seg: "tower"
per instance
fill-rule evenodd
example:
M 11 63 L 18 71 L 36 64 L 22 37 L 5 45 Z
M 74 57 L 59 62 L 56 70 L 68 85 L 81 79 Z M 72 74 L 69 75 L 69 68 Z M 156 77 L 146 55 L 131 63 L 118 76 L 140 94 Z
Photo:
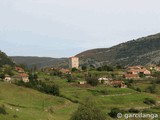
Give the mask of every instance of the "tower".
M 69 68 L 77 68 L 78 70 L 79 66 L 79 58 L 77 57 L 70 57 L 69 60 Z

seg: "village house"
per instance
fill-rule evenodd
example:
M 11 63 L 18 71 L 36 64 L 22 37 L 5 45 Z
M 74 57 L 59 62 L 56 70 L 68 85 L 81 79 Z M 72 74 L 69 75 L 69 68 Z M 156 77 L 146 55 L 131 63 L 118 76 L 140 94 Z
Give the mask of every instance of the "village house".
M 127 73 L 128 74 L 132 74 L 136 75 L 139 74 L 140 70 L 138 69 L 134 70 L 136 69 L 130 69 L 132 70 L 128 70 Z
M 127 85 L 125 85 L 124 81 L 118 80 L 114 80 L 112 81 L 111 82 L 111 86 L 123 88 L 127 88 Z
M 138 74 L 125 74 L 122 76 L 126 79 L 139 79 L 140 78 Z
M 132 69 L 137 70 L 145 68 L 144 67 L 140 65 L 136 66 L 128 66 L 127 69 L 131 70 Z
M 20 77 L 23 82 L 29 82 L 29 75 L 24 73 L 19 75 L 21 76 Z
M 68 69 L 67 69 L 62 68 L 58 70 L 64 74 L 71 74 L 71 71 Z
M 153 66 L 149 68 L 152 70 L 156 70 L 154 71 L 160 72 L 160 66 Z
M 114 79 L 110 78 L 103 77 L 98 79 L 99 83 L 104 84 L 110 85 L 110 81 Z
M 15 67 L 15 70 L 19 73 L 24 73 L 24 69 L 20 67 Z
M 150 71 L 145 68 L 141 69 L 135 69 L 137 70 L 132 69 L 127 71 L 127 74 L 132 74 L 136 75 L 141 73 L 145 75 L 151 75 L 151 71 Z
M 144 68 L 140 70 L 139 73 L 143 73 L 145 75 L 151 75 L 151 71 L 150 71 L 145 68 Z
M 79 81 L 78 84 L 83 85 L 87 83 L 86 81 Z
M 155 69 L 156 71 L 160 71 L 160 66 L 156 66 Z
M 129 66 L 127 69 L 127 73 L 122 76 L 126 79 L 139 79 L 140 78 L 140 74 L 147 75 L 145 76 L 150 76 L 151 75 L 151 71 L 142 66 Z
M 5 75 L 4 81 L 11 83 L 12 78 L 8 75 Z

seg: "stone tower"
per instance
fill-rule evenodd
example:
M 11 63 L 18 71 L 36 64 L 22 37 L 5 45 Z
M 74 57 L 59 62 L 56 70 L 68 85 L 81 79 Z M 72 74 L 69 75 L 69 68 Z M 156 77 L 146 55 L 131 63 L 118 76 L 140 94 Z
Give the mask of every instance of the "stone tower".
M 77 57 L 70 57 L 69 60 L 69 68 L 77 68 L 78 70 L 79 66 L 79 58 Z

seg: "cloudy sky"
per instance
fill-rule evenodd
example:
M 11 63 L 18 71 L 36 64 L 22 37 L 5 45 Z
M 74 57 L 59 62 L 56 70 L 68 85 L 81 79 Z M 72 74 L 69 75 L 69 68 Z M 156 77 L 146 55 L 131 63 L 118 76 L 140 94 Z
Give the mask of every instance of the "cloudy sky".
M 0 0 L 0 49 L 6 53 L 11 56 L 39 56 L 62 57 L 67 57 L 72 56 L 76 54 L 85 50 L 104 47 L 106 48 L 124 42 L 141 37 L 147 36 L 153 34 L 160 33 L 160 11 L 159 7 L 160 3 L 160 0 Z

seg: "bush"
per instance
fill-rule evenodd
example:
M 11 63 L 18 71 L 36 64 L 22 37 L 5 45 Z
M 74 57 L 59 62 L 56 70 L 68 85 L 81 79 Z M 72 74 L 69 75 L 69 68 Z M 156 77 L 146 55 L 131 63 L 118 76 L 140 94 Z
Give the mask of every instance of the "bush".
M 97 86 L 99 82 L 97 77 L 93 76 L 87 76 L 86 79 L 87 83 L 93 86 Z
M 67 77 L 67 81 L 70 82 L 74 82 L 74 80 L 71 74 L 68 74 Z
M 141 92 L 141 89 L 140 88 L 136 88 L 136 91 Z
M 0 114 L 6 115 L 7 113 L 4 106 L 0 106 Z
M 153 85 L 148 87 L 149 88 L 146 88 L 145 92 L 154 93 L 158 92 L 156 90 L 156 85 L 154 83 Z
M 155 105 L 156 103 L 156 101 L 150 98 L 145 98 L 144 103 L 150 105 Z
M 87 70 L 87 66 L 83 65 L 82 68 L 83 71 L 86 71 Z
M 18 116 L 17 115 L 13 115 L 13 118 L 18 118 Z
M 119 113 L 123 113 L 122 112 L 119 108 L 112 108 L 110 113 L 108 113 L 110 117 L 115 118 L 117 118 L 117 114 Z
M 78 69 L 76 68 L 72 68 L 71 71 L 74 72 L 78 71 Z
M 32 80 L 26 83 L 22 81 L 19 81 L 15 83 L 16 85 L 23 86 L 34 89 L 38 90 L 38 91 L 53 95 L 59 96 L 60 93 L 59 88 L 58 86 L 54 85 L 50 86 L 52 85 L 47 85 L 47 84 L 41 81 L 36 80 Z
M 94 102 L 89 99 L 87 100 L 86 100 L 84 104 L 82 104 L 78 107 L 77 111 L 74 112 L 70 120 L 105 120 L 106 118 L 105 113 L 104 113 L 99 109 L 95 106 L 95 102 Z

